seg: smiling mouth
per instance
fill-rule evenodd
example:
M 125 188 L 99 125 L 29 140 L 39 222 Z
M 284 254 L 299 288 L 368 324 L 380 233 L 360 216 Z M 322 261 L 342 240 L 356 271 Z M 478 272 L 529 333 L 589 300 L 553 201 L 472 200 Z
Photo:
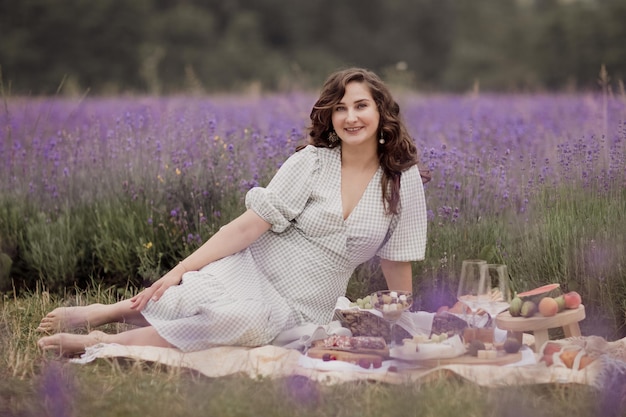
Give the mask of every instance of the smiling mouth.
M 358 131 L 362 128 L 361 127 L 358 127 L 354 128 L 345 128 L 346 131 L 350 133 L 353 133 Z

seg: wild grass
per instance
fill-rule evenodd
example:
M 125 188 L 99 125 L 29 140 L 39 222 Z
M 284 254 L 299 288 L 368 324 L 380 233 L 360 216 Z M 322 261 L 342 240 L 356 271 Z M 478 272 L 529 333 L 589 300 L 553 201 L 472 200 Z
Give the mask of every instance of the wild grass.
M 398 385 L 370 382 L 358 382 L 335 385 L 320 384 L 299 376 L 275 379 L 265 378 L 254 379 L 237 375 L 220 378 L 209 378 L 189 370 L 130 360 L 102 360 L 86 365 L 78 365 L 40 353 L 36 347 L 37 334 L 33 331 L 42 315 L 53 307 L 70 303 L 111 302 L 119 297 L 113 288 L 94 288 L 58 299 L 40 291 L 18 298 L 4 297 L 1 308 L 0 327 L 0 416 L 133 416 L 150 415 L 155 417 L 176 415 L 195 416 L 372 416 L 524 416 L 595 416 L 601 406 L 597 392 L 592 387 L 573 385 L 543 385 L 487 389 L 453 376 L 442 376 L 423 383 Z

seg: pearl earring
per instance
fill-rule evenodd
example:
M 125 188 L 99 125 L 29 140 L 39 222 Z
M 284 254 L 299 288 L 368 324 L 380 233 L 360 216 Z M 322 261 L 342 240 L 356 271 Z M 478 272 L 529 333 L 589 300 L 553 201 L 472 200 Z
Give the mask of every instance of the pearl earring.
M 378 141 L 380 145 L 385 144 L 385 140 L 384 138 L 382 128 L 381 130 L 380 137 Z

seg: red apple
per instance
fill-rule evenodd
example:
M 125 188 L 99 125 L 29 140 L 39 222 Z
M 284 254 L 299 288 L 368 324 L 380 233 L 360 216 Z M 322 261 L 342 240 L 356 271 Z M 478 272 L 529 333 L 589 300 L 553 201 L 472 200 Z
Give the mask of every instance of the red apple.
M 542 353 L 543 355 L 541 360 L 545 362 L 547 366 L 551 366 L 553 363 L 553 355 L 556 353 L 560 352 L 560 351 L 562 347 L 560 344 L 552 342 L 547 342 L 543 349 Z
M 575 291 L 571 291 L 563 295 L 565 302 L 565 307 L 568 309 L 575 309 L 579 307 L 582 301 L 580 294 Z

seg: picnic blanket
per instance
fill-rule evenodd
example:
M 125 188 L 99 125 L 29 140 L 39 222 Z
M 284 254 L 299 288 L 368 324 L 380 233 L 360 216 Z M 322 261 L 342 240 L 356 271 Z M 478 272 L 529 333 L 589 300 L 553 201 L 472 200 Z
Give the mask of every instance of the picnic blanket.
M 381 367 L 366 369 L 354 364 L 340 361 L 325 361 L 308 357 L 305 352 L 317 341 L 333 335 L 349 336 L 353 333 L 338 321 L 334 321 L 327 325 L 309 323 L 283 332 L 274 340 L 273 344 L 254 348 L 229 346 L 216 347 L 200 351 L 184 352 L 178 349 L 110 344 L 98 344 L 88 348 L 80 358 L 71 359 L 75 363 L 85 364 L 98 359 L 125 358 L 129 360 L 153 362 L 175 367 L 192 369 L 209 377 L 220 377 L 238 374 L 248 375 L 252 378 L 263 377 L 277 378 L 299 375 L 321 383 L 330 384 L 364 380 L 391 383 L 414 383 L 447 376 L 457 376 L 486 387 L 556 383 L 571 384 L 583 384 L 601 387 L 608 383 L 626 387 L 626 339 L 610 342 L 596 336 L 570 338 L 557 341 L 568 349 L 583 350 L 596 359 L 583 369 L 571 369 L 558 360 L 549 367 L 541 359 L 541 346 L 536 347 L 535 352 L 528 347 L 534 345 L 534 336 L 524 333 L 522 354 L 520 361 L 504 365 L 448 363 L 444 365 L 425 367 L 392 359 L 384 361 Z M 419 312 L 405 312 L 397 324 L 411 334 L 430 334 L 435 313 Z M 348 299 L 340 296 L 335 309 L 344 311 L 350 308 Z M 494 333 L 495 338 L 506 337 L 506 332 Z
M 219 377 L 243 373 L 253 378 L 262 377 L 278 378 L 296 375 L 305 376 L 320 383 L 331 384 L 364 380 L 391 383 L 414 383 L 444 376 L 456 375 L 483 386 L 489 387 L 551 383 L 584 384 L 600 387 L 609 382 L 626 386 L 626 339 L 604 343 L 603 352 L 596 352 L 597 359 L 583 369 L 578 370 L 556 365 L 548 366 L 539 360 L 532 350 L 526 348 L 520 362 L 501 366 L 483 365 L 450 364 L 428 368 L 395 366 L 393 360 L 383 362 L 383 367 L 367 369 L 341 361 L 326 362 L 308 357 L 297 349 L 273 345 L 251 348 L 227 346 L 192 352 L 183 352 L 174 348 L 166 348 L 135 346 L 125 346 L 114 344 L 99 344 L 91 347 L 80 357 L 71 361 L 84 364 L 99 359 L 126 358 L 130 360 L 145 361 L 195 370 L 209 377 Z M 577 337 L 566 341 L 576 345 L 590 345 L 596 342 L 594 338 Z

